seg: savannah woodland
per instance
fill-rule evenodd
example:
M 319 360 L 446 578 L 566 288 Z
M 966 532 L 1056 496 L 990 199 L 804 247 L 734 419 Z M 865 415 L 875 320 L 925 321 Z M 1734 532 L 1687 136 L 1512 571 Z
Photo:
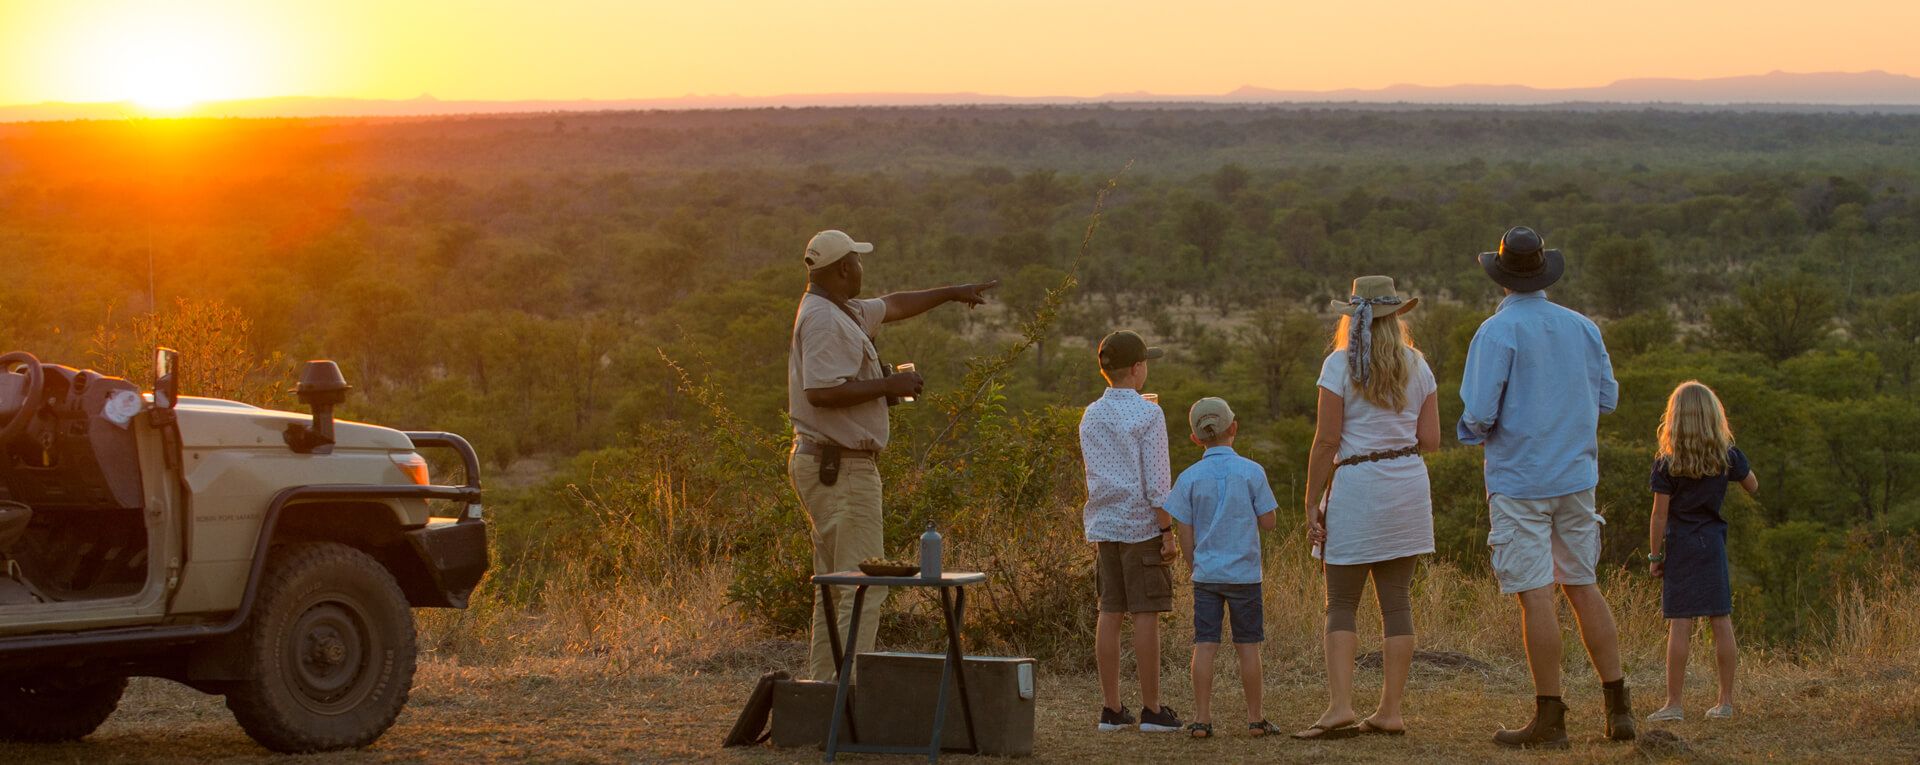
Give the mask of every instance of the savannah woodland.
M 907 559 L 929 519 L 945 533 L 948 569 L 990 574 L 969 596 L 967 650 L 1039 660 L 1037 761 L 1522 762 L 1920 762 L 1920 115 L 1703 110 L 1092 106 L 792 109 L 373 120 L 144 120 L 0 125 L 0 347 L 147 383 L 153 345 L 182 350 L 186 393 L 288 408 L 299 361 L 334 358 L 354 387 L 345 418 L 465 434 L 483 454 L 495 562 L 467 611 L 417 611 L 422 666 L 400 722 L 370 749 L 313 757 L 314 762 L 811 762 L 818 750 L 720 749 L 721 739 L 760 673 L 803 668 L 810 601 L 808 524 L 786 475 L 785 367 L 807 236 L 836 227 L 878 247 L 866 260 L 867 295 L 997 277 L 1003 283 L 977 311 L 947 306 L 881 335 L 888 361 L 913 361 L 929 383 L 920 401 L 892 410 L 893 445 L 882 454 L 889 555 Z M 1319 369 L 1350 280 L 1378 272 L 1423 301 L 1410 326 L 1438 378 L 1446 447 L 1429 456 L 1438 546 L 1412 587 L 1419 646 L 1407 707 L 1408 737 L 1324 742 L 1094 733 L 1094 556 L 1082 537 L 1078 414 L 1102 390 L 1092 346 L 1107 330 L 1130 326 L 1169 351 L 1147 383 L 1166 406 L 1175 473 L 1200 456 L 1182 437 L 1193 400 L 1222 395 L 1240 415 L 1239 451 L 1264 465 L 1283 512 L 1265 541 L 1267 718 L 1294 730 L 1323 709 L 1322 581 L 1299 520 Z M 1497 751 L 1487 736 L 1532 711 L 1516 604 L 1499 595 L 1487 559 L 1482 453 L 1451 438 L 1467 341 L 1500 297 L 1473 260 L 1512 225 L 1532 225 L 1568 255 L 1568 275 L 1550 294 L 1602 326 L 1620 385 L 1619 411 L 1602 418 L 1600 508 L 1607 521 L 1602 586 L 1612 600 L 1640 716 L 1659 706 L 1666 627 L 1647 567 L 1648 469 L 1667 392 L 1689 378 L 1715 387 L 1765 490 L 1728 499 L 1741 716 L 1701 721 L 1714 674 L 1703 634 L 1694 642 L 1688 719 L 1634 745 L 1598 741 L 1600 690 L 1566 618 L 1571 750 L 1544 754 Z M 268 761 L 212 699 L 157 680 L 137 680 L 114 718 L 81 743 L 0 747 L 0 760 L 74 763 Z M 895 593 L 880 628 L 882 648 L 935 649 L 939 607 L 924 594 Z M 1185 600 L 1162 622 L 1167 703 L 1190 711 Z M 1380 683 L 1378 610 L 1361 609 L 1358 704 L 1370 705 Z M 1216 684 L 1218 716 L 1232 722 L 1242 705 L 1231 665 Z

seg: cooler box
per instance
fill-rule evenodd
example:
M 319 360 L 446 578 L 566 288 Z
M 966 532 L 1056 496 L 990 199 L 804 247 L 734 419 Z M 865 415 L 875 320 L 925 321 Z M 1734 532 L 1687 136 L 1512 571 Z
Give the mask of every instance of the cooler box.
M 856 656 L 856 676 L 859 680 L 854 713 L 862 743 L 904 746 L 924 746 L 929 742 L 943 660 L 942 654 L 875 652 Z M 1033 750 L 1035 723 L 1035 664 L 1032 658 L 968 656 L 964 659 L 975 729 L 981 754 L 1000 756 L 1030 756 Z M 966 723 L 959 696 L 957 678 L 950 678 L 942 748 L 961 749 L 967 745 Z M 832 694 L 830 685 L 823 707 L 831 708 Z M 826 724 L 823 718 L 816 730 L 824 732 Z
M 773 695 L 771 743 L 777 747 L 824 747 L 826 730 L 829 724 L 836 688 L 836 683 L 805 680 L 785 680 L 776 682 Z M 849 740 L 845 721 L 843 721 L 840 736 L 841 741 Z M 852 697 L 857 688 L 849 687 L 849 693 Z

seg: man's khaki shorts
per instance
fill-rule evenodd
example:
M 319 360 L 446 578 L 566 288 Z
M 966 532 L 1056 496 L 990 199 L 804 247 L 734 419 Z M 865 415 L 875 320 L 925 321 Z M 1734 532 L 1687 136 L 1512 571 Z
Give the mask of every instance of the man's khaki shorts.
M 1172 611 L 1172 587 L 1171 568 L 1162 561 L 1160 537 L 1136 543 L 1097 542 L 1099 610 L 1104 613 L 1152 613 Z
M 1596 570 L 1601 549 L 1603 519 L 1595 510 L 1595 491 L 1590 489 L 1579 493 L 1546 499 L 1518 499 L 1496 494 L 1489 496 L 1490 530 L 1488 538 L 1492 564 L 1503 594 L 1515 594 L 1553 585 L 1590 585 L 1597 582 Z

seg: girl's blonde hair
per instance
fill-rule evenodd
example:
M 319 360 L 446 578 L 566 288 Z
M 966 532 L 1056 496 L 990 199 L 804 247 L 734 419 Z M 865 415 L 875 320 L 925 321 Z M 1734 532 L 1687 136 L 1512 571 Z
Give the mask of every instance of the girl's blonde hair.
M 1719 475 L 1728 469 L 1728 454 L 1735 441 L 1721 401 L 1709 387 L 1695 380 L 1680 383 L 1671 394 L 1658 431 L 1659 450 L 1658 457 L 1666 462 L 1668 474 L 1679 477 L 1700 478 Z
M 1406 386 L 1412 369 L 1412 360 L 1418 353 L 1411 333 L 1402 322 L 1400 313 L 1388 316 L 1374 318 L 1370 329 L 1372 340 L 1370 376 L 1362 390 L 1362 397 L 1374 405 L 1390 411 L 1403 411 L 1407 406 Z M 1334 332 L 1333 347 L 1334 351 L 1347 350 L 1353 316 L 1342 316 Z

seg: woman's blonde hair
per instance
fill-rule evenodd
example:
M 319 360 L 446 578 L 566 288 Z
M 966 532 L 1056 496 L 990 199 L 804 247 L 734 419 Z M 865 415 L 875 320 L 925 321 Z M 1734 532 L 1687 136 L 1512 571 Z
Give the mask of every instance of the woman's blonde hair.
M 1369 377 L 1361 392 L 1366 401 L 1389 411 L 1403 411 L 1408 404 L 1406 389 L 1412 366 L 1412 360 L 1418 352 L 1411 333 L 1403 323 L 1399 314 L 1373 318 L 1370 331 L 1372 336 L 1371 365 Z M 1347 350 L 1353 316 L 1342 316 L 1334 332 L 1333 347 L 1334 351 Z
M 1658 457 L 1666 462 L 1668 474 L 1679 477 L 1700 478 L 1719 475 L 1728 469 L 1728 456 L 1734 440 L 1722 403 L 1709 387 L 1694 379 L 1679 384 L 1671 394 L 1658 431 L 1659 450 Z

